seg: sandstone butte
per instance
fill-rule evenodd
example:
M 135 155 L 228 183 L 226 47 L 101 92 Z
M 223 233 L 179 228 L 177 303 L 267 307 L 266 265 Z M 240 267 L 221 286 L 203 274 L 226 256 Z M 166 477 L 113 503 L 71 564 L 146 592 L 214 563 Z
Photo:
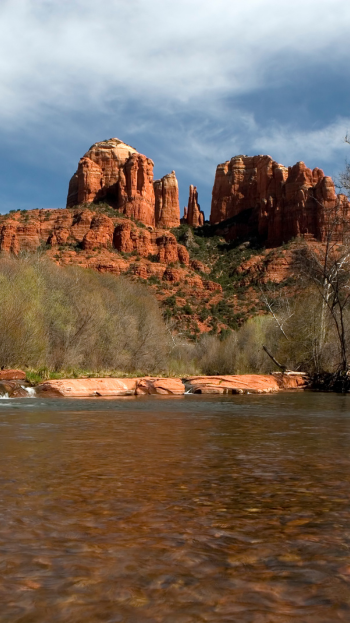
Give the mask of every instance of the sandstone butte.
M 153 181 L 153 170 L 154 164 L 152 160 L 139 153 L 132 147 L 115 138 L 93 144 L 79 162 L 77 170 L 70 180 L 67 201 L 67 207 L 90 203 L 105 202 L 120 212 L 149 226 L 168 229 L 180 225 L 180 215 L 178 185 L 174 170 L 160 180 Z
M 213 231 L 227 240 L 257 238 L 266 249 L 245 258 L 243 253 L 241 263 L 229 272 L 241 289 L 241 293 L 226 295 L 218 281 L 222 270 L 214 271 L 216 258 L 212 254 L 206 259 L 196 257 L 196 244 L 190 229 L 183 237 L 181 245 L 169 229 L 180 224 L 178 185 L 174 171 L 159 180 L 153 180 L 153 161 L 118 139 L 110 139 L 94 144 L 79 161 L 77 170 L 70 181 L 66 209 L 19 211 L 0 216 L 0 252 L 17 255 L 21 252 L 41 252 L 57 263 L 63 265 L 72 264 L 118 275 L 127 273 L 130 278 L 146 282 L 163 305 L 172 298 L 176 307 L 175 325 L 192 335 L 211 330 L 214 322 L 219 330 L 232 326 L 224 320 L 216 321 L 214 310 L 221 300 L 241 320 L 265 310 L 264 303 L 251 285 L 272 282 L 281 283 L 293 276 L 294 248 L 299 242 L 292 242 L 289 249 L 278 249 L 280 244 L 294 238 L 304 237 L 308 244 L 317 245 L 324 239 L 327 214 L 339 203 L 345 216 L 349 218 L 349 203 L 344 195 L 336 195 L 333 181 L 319 169 L 309 170 L 302 161 L 287 169 L 273 160 L 270 156 L 237 156 L 217 167 L 212 196 L 211 221 Z M 199 205 L 197 188 L 191 184 L 183 222 L 194 228 L 204 225 L 204 215 Z M 180 311 L 189 303 L 193 314 Z M 213 271 L 213 280 L 206 276 Z
M 251 157 L 241 155 L 217 166 L 212 195 L 210 222 L 216 225 L 227 221 L 225 235 L 229 239 L 257 236 L 269 247 L 277 247 L 297 236 L 324 242 L 328 216 L 338 204 L 345 215 L 349 219 L 349 202 L 345 195 L 336 195 L 334 182 L 318 168 L 311 170 L 301 161 L 288 169 L 274 161 L 270 156 L 262 155 Z M 340 240 L 342 233 L 340 229 L 337 234 Z

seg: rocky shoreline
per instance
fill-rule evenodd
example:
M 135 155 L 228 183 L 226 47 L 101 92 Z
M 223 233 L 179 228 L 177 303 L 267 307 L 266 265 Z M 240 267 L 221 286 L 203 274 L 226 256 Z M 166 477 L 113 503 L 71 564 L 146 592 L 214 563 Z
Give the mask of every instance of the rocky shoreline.
M 191 376 L 183 379 L 177 378 L 146 377 L 126 378 L 88 378 L 49 380 L 32 387 L 25 379 L 25 372 L 18 370 L 1 370 L 0 375 L 0 396 L 8 398 L 15 398 L 32 396 L 49 397 L 67 397 L 78 398 L 156 395 L 179 396 L 187 394 L 211 394 L 215 395 L 234 394 L 264 394 L 295 390 L 304 390 L 309 388 L 309 379 L 306 374 L 291 372 L 283 373 L 274 373 L 270 375 L 234 375 L 212 376 Z

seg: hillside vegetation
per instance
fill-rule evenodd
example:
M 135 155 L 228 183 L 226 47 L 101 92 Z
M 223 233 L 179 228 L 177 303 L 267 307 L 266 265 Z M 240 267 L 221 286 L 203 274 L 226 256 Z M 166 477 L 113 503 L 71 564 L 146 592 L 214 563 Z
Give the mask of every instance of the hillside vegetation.
M 48 260 L 44 255 L 28 254 L 20 258 L 2 257 L 0 261 L 0 366 L 26 368 L 30 378 L 39 379 L 57 375 L 93 375 L 156 374 L 185 376 L 191 374 L 267 373 L 279 369 L 263 349 L 264 345 L 285 368 L 313 372 L 336 369 L 339 355 L 334 327 L 327 316 L 320 336 L 321 302 L 314 288 L 310 285 L 301 290 L 298 298 L 288 298 L 280 290 L 262 291 L 266 313 L 249 318 L 239 327 L 198 335 L 195 340 L 174 327 L 174 318 L 168 315 L 165 302 L 161 308 L 156 298 L 145 285 L 120 277 L 71 266 L 61 267 Z M 213 319 L 230 312 L 230 304 L 223 298 L 226 306 L 218 304 L 218 315 L 212 309 Z M 212 239 L 204 253 L 216 253 L 214 245 L 223 244 Z M 226 258 L 235 257 L 236 250 L 228 249 Z M 350 328 L 349 317 L 345 315 L 346 326 Z M 213 269 L 218 271 L 219 259 Z M 225 279 L 224 272 L 218 278 Z M 201 253 L 200 243 L 197 252 Z

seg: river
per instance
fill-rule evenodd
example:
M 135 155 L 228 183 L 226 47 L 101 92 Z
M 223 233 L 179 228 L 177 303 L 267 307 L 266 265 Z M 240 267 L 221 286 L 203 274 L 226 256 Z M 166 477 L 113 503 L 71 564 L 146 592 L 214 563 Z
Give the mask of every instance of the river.
M 0 623 L 329 623 L 350 622 L 350 396 L 305 393 L 276 395 L 208 397 L 204 396 L 127 398 L 116 400 L 63 400 L 20 399 L 0 400 Z

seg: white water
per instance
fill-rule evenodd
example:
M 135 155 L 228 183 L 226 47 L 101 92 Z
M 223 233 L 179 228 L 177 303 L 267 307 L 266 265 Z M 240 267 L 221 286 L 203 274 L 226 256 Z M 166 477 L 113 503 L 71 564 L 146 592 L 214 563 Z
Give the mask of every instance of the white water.
M 6 393 L 2 395 L 0 395 L 0 400 L 5 400 L 9 399 L 9 395 Z
M 35 397 L 36 395 L 36 393 L 35 388 L 31 387 L 20 386 L 28 393 L 28 397 Z

